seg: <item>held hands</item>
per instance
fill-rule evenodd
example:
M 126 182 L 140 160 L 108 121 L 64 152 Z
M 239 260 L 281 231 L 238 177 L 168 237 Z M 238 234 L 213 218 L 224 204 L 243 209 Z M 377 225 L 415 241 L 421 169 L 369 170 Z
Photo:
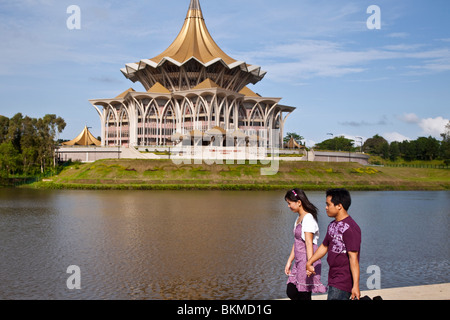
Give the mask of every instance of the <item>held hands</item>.
M 315 269 L 313 265 L 308 261 L 306 265 L 306 273 L 308 277 L 309 277 L 316 274 L 315 271 Z

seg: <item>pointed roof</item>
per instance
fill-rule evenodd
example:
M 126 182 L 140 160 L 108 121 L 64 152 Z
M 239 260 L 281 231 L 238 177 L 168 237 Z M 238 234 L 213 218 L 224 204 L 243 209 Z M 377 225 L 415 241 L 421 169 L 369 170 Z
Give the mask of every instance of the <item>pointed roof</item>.
M 239 93 L 244 95 L 248 97 L 261 97 L 261 96 L 250 89 L 247 86 L 245 87 L 240 91 L 239 92 Z
M 169 94 L 171 93 L 168 89 L 158 82 L 157 82 L 146 92 L 151 93 L 160 93 Z
M 210 79 L 208 78 L 193 88 L 194 89 L 205 89 L 216 88 L 220 88 L 220 86 Z
M 296 142 L 292 136 L 291 136 L 289 141 L 285 144 L 285 147 L 290 148 L 297 148 L 301 149 L 304 148 L 304 147 Z
M 247 136 L 247 134 L 240 129 L 236 129 L 238 130 L 235 130 L 232 134 L 233 137 L 242 138 L 246 138 Z
M 147 67 L 158 68 L 168 61 L 180 67 L 187 62 L 193 59 L 207 67 L 217 62 L 221 62 L 230 69 L 239 68 L 243 71 L 252 74 L 252 84 L 259 81 L 265 76 L 266 71 L 261 70 L 261 66 L 250 65 L 243 61 L 236 60 L 227 55 L 216 43 L 207 29 L 200 5 L 199 0 L 191 0 L 187 14 L 182 28 L 178 35 L 169 47 L 163 52 L 154 58 L 148 59 L 143 59 L 138 62 L 128 63 L 120 70 L 127 78 L 136 81 L 135 75 Z
M 230 57 L 215 43 L 206 26 L 200 5 L 199 0 L 191 0 L 187 15 L 183 26 L 179 34 L 170 46 L 163 52 L 150 60 L 158 64 L 165 58 L 174 60 L 182 64 L 183 63 L 193 58 L 197 59 L 201 63 L 206 64 L 214 60 L 221 59 L 228 65 L 235 63 L 238 61 Z
M 94 137 L 90 132 L 87 127 L 86 125 L 85 127 L 81 133 L 74 139 L 70 141 L 62 143 L 62 145 L 69 146 L 79 145 L 82 146 L 88 146 L 92 145 L 99 146 L 101 145 L 101 142 L 95 138 Z
M 216 126 L 212 128 L 207 131 L 206 130 L 206 134 L 213 135 L 217 133 L 218 132 L 219 132 L 223 135 L 226 135 L 227 133 L 227 131 L 223 128 L 219 126 Z
M 128 89 L 117 96 L 116 99 L 120 99 L 125 97 L 129 92 L 134 92 L 136 91 L 132 88 L 130 88 Z
M 191 0 L 189 8 L 189 10 L 200 10 L 201 12 L 201 8 L 200 5 L 199 0 Z

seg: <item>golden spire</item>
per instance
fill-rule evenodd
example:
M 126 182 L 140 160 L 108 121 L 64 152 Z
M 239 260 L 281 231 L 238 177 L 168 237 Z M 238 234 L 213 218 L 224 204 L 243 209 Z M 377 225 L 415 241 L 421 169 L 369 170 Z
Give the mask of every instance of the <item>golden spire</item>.
M 172 44 L 162 53 L 156 57 L 150 60 L 158 64 L 164 59 L 174 60 L 181 65 L 193 57 L 203 64 L 207 64 L 214 60 L 221 59 L 228 65 L 235 63 L 237 61 L 225 54 L 215 42 L 209 32 L 205 23 L 200 5 L 199 0 L 191 0 L 186 18 L 183 26 L 180 32 Z
M 191 2 L 188 11 L 188 18 L 190 15 L 190 11 L 199 11 L 202 19 L 202 13 L 200 5 L 199 0 L 191 0 Z

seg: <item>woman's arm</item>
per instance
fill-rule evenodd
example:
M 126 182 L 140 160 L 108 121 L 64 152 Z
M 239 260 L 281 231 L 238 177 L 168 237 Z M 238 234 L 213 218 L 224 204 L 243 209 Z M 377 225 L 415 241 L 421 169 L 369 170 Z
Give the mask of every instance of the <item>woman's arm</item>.
M 292 263 L 295 257 L 294 249 L 294 245 L 293 244 L 291 252 L 286 265 L 285 268 L 285 273 L 286 275 L 290 275 L 291 271 L 290 271 Z
M 307 260 L 311 259 L 311 256 L 312 258 L 314 252 L 313 247 L 313 233 L 307 232 L 305 232 L 305 240 L 307 256 Z

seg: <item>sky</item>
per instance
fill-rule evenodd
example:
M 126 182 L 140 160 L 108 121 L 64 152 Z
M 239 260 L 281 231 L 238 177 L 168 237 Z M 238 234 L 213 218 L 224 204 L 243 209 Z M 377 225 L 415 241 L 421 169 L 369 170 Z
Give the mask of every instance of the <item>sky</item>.
M 360 142 L 379 134 L 390 142 L 408 140 L 431 136 L 440 140 L 450 115 L 450 0 L 277 0 L 200 0 L 206 24 L 215 41 L 232 58 L 262 67 L 267 73 L 263 80 L 249 88 L 265 97 L 281 97 L 280 104 L 296 107 L 285 123 L 285 133 L 294 132 L 302 136 L 307 146 L 341 135 Z M 88 100 L 112 98 L 131 87 L 137 91 L 145 91 L 141 84 L 126 79 L 120 71 L 125 64 L 155 57 L 170 45 L 182 27 L 190 0 L 0 0 L 0 115 L 11 117 L 19 112 L 30 117 L 42 117 L 46 114 L 55 114 L 65 119 L 67 126 L 59 138 L 74 139 L 86 125 L 96 137 L 101 135 L 100 117 Z M 70 28 L 74 12 L 67 8 L 75 4 L 80 10 L 79 28 Z M 376 5 L 380 11 L 367 10 Z

